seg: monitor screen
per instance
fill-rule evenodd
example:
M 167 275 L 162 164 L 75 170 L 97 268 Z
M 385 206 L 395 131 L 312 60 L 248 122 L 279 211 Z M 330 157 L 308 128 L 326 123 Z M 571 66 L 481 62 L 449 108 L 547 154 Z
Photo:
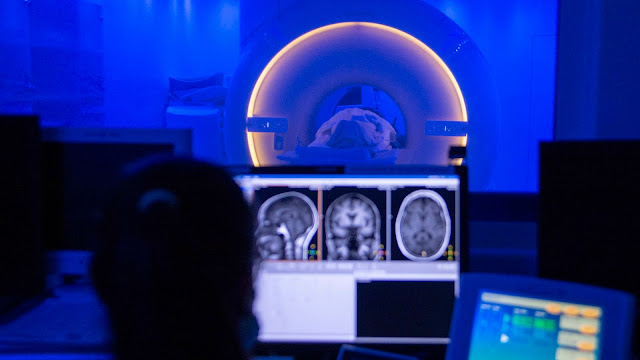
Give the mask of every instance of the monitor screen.
M 457 175 L 357 174 L 322 175 L 282 174 L 269 173 L 235 176 L 255 213 L 256 260 L 260 264 L 255 283 L 256 295 L 254 310 L 260 324 L 259 340 L 268 343 L 355 343 L 446 344 L 460 271 L 460 214 L 461 180 Z
M 603 308 L 596 306 L 564 302 L 485 291 L 480 291 L 475 311 L 471 337 L 469 360 L 500 359 L 520 359 L 595 360 L 601 359 L 599 347 L 603 316 Z
M 191 136 L 189 130 L 163 129 L 91 129 L 69 128 L 43 128 L 43 144 L 44 229 L 46 250 L 94 250 L 93 242 L 96 222 L 108 191 L 114 184 L 124 166 L 148 156 L 166 154 L 189 154 L 191 145 Z

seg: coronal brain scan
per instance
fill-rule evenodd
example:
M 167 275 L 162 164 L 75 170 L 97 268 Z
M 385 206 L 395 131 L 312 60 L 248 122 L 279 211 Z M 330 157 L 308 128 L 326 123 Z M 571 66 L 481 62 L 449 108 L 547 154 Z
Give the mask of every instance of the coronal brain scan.
M 380 236 L 380 211 L 370 199 L 359 193 L 348 193 L 341 196 L 331 203 L 327 209 L 325 222 L 327 259 L 332 260 L 375 260 L 378 256 L 378 248 L 381 243 Z
M 405 256 L 412 260 L 435 260 L 443 254 L 448 244 L 451 231 L 451 221 L 445 200 L 437 193 L 430 190 L 419 190 L 412 193 L 403 200 L 396 218 L 396 238 L 400 249 Z
M 298 192 L 293 191 L 279 194 L 271 197 L 262 204 L 258 211 L 258 227 L 255 234 L 256 242 L 256 247 L 261 258 L 265 260 L 307 260 L 307 249 L 318 228 L 318 213 L 314 203 L 305 195 Z

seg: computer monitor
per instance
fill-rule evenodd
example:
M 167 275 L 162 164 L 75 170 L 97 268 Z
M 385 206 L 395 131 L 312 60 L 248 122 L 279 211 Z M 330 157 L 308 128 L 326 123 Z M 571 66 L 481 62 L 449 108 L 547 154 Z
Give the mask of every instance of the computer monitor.
M 0 284 L 0 315 L 19 304 L 27 298 L 41 294 L 44 289 L 44 262 L 42 245 L 40 209 L 41 205 L 40 176 L 40 136 L 39 119 L 35 116 L 16 116 L 2 115 L 0 119 Z
M 486 274 L 463 274 L 461 284 L 460 298 L 456 304 L 452 325 L 451 342 L 447 350 L 447 360 L 511 359 L 516 360 L 543 359 L 572 360 L 584 359 L 591 360 L 616 360 L 629 359 L 630 355 L 634 310 L 634 298 L 628 293 L 586 285 L 529 277 Z
M 640 298 L 640 282 L 634 278 L 639 271 L 636 255 L 640 252 L 640 242 L 636 240 L 640 229 L 640 188 L 635 176 L 640 170 L 640 140 L 600 140 L 596 141 L 563 141 L 540 143 L 540 168 L 538 238 L 538 276 L 546 278 L 583 283 L 626 291 Z M 640 356 L 640 331 L 635 331 L 636 356 Z M 636 311 L 636 329 L 640 329 L 640 311 Z
M 263 344 L 294 343 L 412 344 L 448 344 L 449 326 L 460 275 L 466 260 L 466 239 L 462 225 L 466 178 L 451 168 L 431 169 L 427 172 L 374 174 L 358 171 L 339 173 L 297 173 L 288 167 L 234 177 L 252 205 L 255 216 L 256 259 L 260 263 L 255 282 L 256 296 L 253 309 L 260 323 L 259 339 Z
M 95 249 L 95 228 L 100 210 L 104 203 L 107 192 L 114 184 L 124 166 L 147 156 L 167 154 L 191 154 L 191 131 L 179 129 L 119 129 L 97 128 L 55 128 L 42 129 L 44 208 L 44 241 L 46 249 L 53 255 L 52 271 L 72 275 L 86 275 L 90 251 Z

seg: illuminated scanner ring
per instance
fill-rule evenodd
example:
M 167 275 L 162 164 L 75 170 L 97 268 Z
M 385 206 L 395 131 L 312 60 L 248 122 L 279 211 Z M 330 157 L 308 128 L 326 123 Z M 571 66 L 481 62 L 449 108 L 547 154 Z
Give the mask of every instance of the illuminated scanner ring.
M 278 52 L 269 62 L 263 70 L 257 80 L 251 93 L 247 110 L 247 118 L 255 116 L 255 110 L 258 94 L 267 76 L 277 63 L 282 58 L 297 47 L 313 37 L 332 30 L 354 27 L 362 27 L 382 30 L 398 37 L 400 41 L 408 42 L 419 48 L 423 51 L 438 64 L 443 72 L 445 72 L 455 91 L 460 108 L 460 112 L 462 116 L 462 121 L 467 122 L 468 120 L 466 105 L 459 85 L 451 71 L 441 58 L 430 48 L 425 44 L 413 36 L 396 28 L 376 23 L 368 22 L 342 22 L 320 27 L 306 33 L 293 40 Z M 254 166 L 261 166 L 258 156 L 252 133 L 248 131 L 246 133 L 248 145 L 252 162 Z M 463 136 L 462 145 L 466 147 L 467 141 L 467 136 Z

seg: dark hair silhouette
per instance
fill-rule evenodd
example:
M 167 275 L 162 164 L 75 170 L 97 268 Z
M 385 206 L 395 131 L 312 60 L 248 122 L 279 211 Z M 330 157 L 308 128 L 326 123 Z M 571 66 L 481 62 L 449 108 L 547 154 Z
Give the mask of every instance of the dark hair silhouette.
M 99 245 L 92 266 L 92 272 L 97 292 L 108 309 L 114 337 L 115 355 L 120 359 L 163 358 L 217 358 L 236 359 L 244 357 L 239 334 L 238 319 L 251 313 L 252 286 L 251 282 L 252 222 L 251 214 L 239 188 L 225 171 L 209 164 L 193 160 L 172 158 L 147 161 L 128 169 L 120 183 L 115 188 L 105 209 L 99 233 Z

